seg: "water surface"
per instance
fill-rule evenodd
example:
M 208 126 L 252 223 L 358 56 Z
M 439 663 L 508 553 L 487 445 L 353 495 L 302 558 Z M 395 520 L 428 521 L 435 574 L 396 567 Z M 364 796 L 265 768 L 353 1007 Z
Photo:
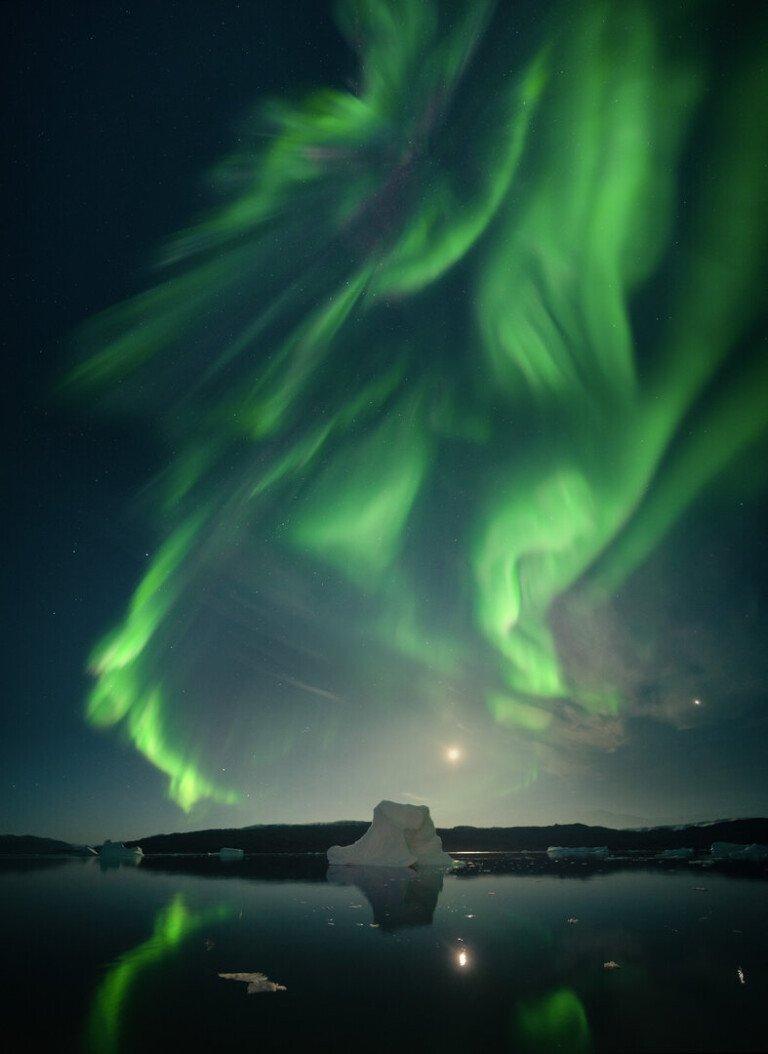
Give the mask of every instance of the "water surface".
M 132 1051 L 165 1048 L 232 1050 L 256 1044 L 260 1050 L 376 1049 L 561 1051 L 756 1051 L 768 1048 L 764 1009 L 768 992 L 768 888 L 762 881 L 707 873 L 629 869 L 584 877 L 534 874 L 414 875 L 353 869 L 327 870 L 321 857 L 220 866 L 212 861 L 167 860 L 102 870 L 97 861 L 6 861 L 0 864 L 4 1033 L 51 1050 Z

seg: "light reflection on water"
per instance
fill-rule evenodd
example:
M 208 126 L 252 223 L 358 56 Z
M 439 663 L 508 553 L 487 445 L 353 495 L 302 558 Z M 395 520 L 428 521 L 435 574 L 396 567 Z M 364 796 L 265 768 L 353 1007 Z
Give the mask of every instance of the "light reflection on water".
M 258 1037 L 260 1048 L 365 1049 L 375 1020 L 375 1044 L 434 1049 L 545 1051 L 764 1049 L 762 1015 L 768 979 L 764 949 L 768 932 L 766 884 L 745 879 L 633 870 L 582 878 L 511 874 L 460 876 L 346 868 L 325 877 L 318 862 L 281 866 L 271 877 L 251 863 L 226 870 L 178 860 L 170 864 L 150 860 L 140 868 L 100 871 L 97 862 L 0 866 L 0 923 L 7 938 L 0 944 L 5 980 L 1 997 L 4 1027 L 23 1032 L 25 1045 L 112 1052 L 154 1047 L 159 1025 L 175 1046 L 200 1047 L 202 1036 L 214 1036 L 210 1049 L 233 1050 Z

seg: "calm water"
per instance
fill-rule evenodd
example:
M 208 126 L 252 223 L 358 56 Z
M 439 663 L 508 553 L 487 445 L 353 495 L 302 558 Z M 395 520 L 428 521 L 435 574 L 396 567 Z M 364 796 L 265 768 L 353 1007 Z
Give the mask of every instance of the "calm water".
M 0 863 L 0 913 L 3 935 L 2 1027 L 5 1049 L 16 1051 L 40 1039 L 49 1050 L 256 1049 L 328 1050 L 701 1051 L 768 1049 L 768 886 L 759 881 L 712 874 L 628 870 L 584 878 L 512 874 L 407 877 L 394 872 L 325 874 L 320 860 L 266 870 L 263 864 L 147 863 L 103 871 L 96 861 Z M 222 978 L 222 974 L 263 975 L 286 990 L 248 992 L 248 980 Z

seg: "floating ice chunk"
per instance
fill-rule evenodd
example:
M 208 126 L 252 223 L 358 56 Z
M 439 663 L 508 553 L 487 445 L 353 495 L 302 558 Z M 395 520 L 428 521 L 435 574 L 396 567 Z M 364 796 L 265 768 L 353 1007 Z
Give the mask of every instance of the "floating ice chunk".
M 754 844 L 747 845 L 724 842 L 714 842 L 711 847 L 711 857 L 720 860 L 735 860 L 758 861 L 768 860 L 768 845 Z
M 443 851 L 441 841 L 437 834 L 427 806 L 382 801 L 375 807 L 371 826 L 358 841 L 348 846 L 333 846 L 328 849 L 327 856 L 330 865 L 346 865 L 404 867 L 420 865 L 446 867 L 453 863 L 452 858 Z
M 244 860 L 244 850 L 236 848 L 221 847 L 218 854 L 221 861 L 229 861 Z
M 552 860 L 587 859 L 602 859 L 609 855 L 609 847 L 561 847 L 549 847 L 547 850 L 547 856 Z
M 219 978 L 243 982 L 247 984 L 247 994 L 253 994 L 268 993 L 282 991 L 287 991 L 286 986 L 280 984 L 269 979 L 265 974 L 257 972 L 242 972 L 240 973 L 219 973 Z
M 663 860 L 687 860 L 692 859 L 695 854 L 695 850 L 691 848 L 681 847 L 682 848 L 669 849 L 665 850 L 658 854 L 658 859 Z

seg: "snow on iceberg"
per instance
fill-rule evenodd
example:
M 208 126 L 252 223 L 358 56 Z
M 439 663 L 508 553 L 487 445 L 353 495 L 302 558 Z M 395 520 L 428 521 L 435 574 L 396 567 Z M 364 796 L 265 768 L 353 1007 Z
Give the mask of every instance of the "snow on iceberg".
M 421 865 L 447 867 L 453 863 L 452 858 L 443 851 L 441 839 L 437 835 L 427 806 L 382 801 L 375 807 L 371 826 L 357 842 L 347 846 L 332 846 L 326 853 L 330 865 L 350 865 L 396 867 L 408 867 Z
M 711 857 L 720 860 L 738 860 L 757 861 L 768 860 L 768 846 L 759 844 L 752 844 L 748 845 L 724 842 L 714 842 L 711 847 Z
M 607 857 L 609 853 L 608 847 L 561 847 L 549 847 L 547 850 L 548 857 L 553 860 L 586 859 L 599 859 Z

